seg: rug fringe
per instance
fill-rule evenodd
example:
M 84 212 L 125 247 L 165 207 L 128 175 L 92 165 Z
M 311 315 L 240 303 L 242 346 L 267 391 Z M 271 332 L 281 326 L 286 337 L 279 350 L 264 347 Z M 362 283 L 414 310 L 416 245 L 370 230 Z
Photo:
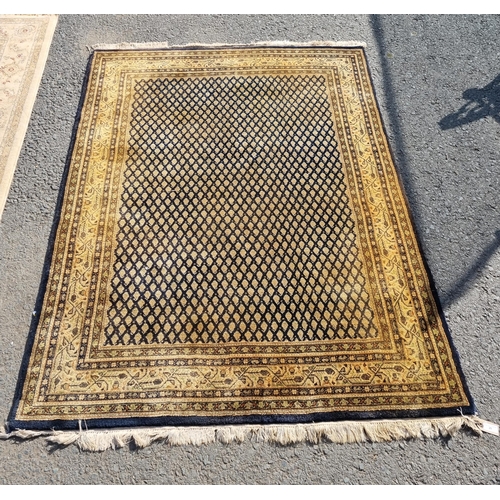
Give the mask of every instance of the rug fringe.
M 246 44 L 238 44 L 218 43 L 206 44 L 198 43 L 182 45 L 169 45 L 168 42 L 148 42 L 130 43 L 126 42 L 115 44 L 98 44 L 88 47 L 90 52 L 98 50 L 120 50 L 158 49 L 217 48 L 239 48 L 275 46 L 276 47 L 285 47 L 289 46 L 298 47 L 313 47 L 317 46 L 336 47 L 366 47 L 367 43 L 360 41 L 322 41 L 318 40 L 306 42 L 297 42 L 284 40 L 278 41 L 266 41 L 254 42 Z
M 157 441 L 162 441 L 170 445 L 202 445 L 217 442 L 225 443 L 240 442 L 250 439 L 287 445 L 301 442 L 318 443 L 323 440 L 341 444 L 369 442 L 447 437 L 453 437 L 461 428 L 468 428 L 478 435 L 482 434 L 482 420 L 476 416 L 458 416 L 437 418 L 363 421 L 350 421 L 304 424 L 240 425 L 205 427 L 171 427 L 67 431 L 40 431 L 16 430 L 10 433 L 0 430 L 0 439 L 16 438 L 23 440 L 44 436 L 48 443 L 61 446 L 76 445 L 83 451 L 102 451 L 121 448 L 133 443 L 137 448 L 144 448 Z

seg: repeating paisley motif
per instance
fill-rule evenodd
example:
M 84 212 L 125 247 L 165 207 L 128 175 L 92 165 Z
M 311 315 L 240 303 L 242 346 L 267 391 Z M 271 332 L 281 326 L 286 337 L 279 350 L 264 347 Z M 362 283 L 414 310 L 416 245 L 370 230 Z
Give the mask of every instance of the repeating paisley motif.
M 46 294 L 17 416 L 18 420 L 36 420 L 127 417 L 210 416 L 292 414 L 452 408 L 469 405 L 435 304 L 383 130 L 362 49 L 256 49 L 240 50 L 212 50 L 95 52 L 74 149 Z M 127 156 L 135 85 L 140 79 L 228 76 L 234 75 L 323 75 L 327 83 L 328 97 L 355 226 L 354 233 L 364 274 L 365 292 L 375 313 L 376 334 L 364 338 L 290 342 L 257 342 L 190 344 L 108 345 L 104 334 L 110 302 L 111 285 Z

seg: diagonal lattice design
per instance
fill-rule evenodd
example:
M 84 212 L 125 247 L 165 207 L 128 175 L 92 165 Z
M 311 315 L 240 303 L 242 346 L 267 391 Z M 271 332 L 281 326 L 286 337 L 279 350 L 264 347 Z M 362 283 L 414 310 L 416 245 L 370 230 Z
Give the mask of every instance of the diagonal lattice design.
M 141 80 L 136 84 L 131 122 L 128 158 L 126 165 L 106 333 L 106 345 L 177 343 L 263 342 L 369 338 L 377 336 L 355 240 L 354 223 L 352 219 L 323 77 L 289 75 L 159 79 Z
M 473 414 L 474 410 L 431 287 L 381 121 L 363 49 L 336 47 L 226 47 L 218 49 L 124 50 L 96 50 L 92 57 L 61 209 L 43 301 L 21 373 L 22 378 L 8 423 L 10 429 L 49 430 L 78 429 L 81 419 L 96 427 L 133 426 L 185 426 L 300 423 Z

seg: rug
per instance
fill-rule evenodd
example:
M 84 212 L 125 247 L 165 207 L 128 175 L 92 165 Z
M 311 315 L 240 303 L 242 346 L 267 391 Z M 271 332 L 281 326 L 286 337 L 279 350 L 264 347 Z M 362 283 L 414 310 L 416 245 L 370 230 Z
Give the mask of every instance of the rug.
M 82 438 L 82 432 L 58 432 L 87 429 L 87 439 L 97 429 L 111 429 L 100 434 L 105 443 L 88 445 L 92 449 L 118 445 L 133 435 L 139 444 L 162 437 L 183 442 L 241 439 L 250 430 L 283 442 L 322 436 L 341 441 L 449 434 L 468 422 L 473 426 L 474 409 L 424 264 L 378 110 L 363 47 L 308 46 L 196 47 L 192 48 L 97 50 L 93 53 L 54 246 L 51 267 L 36 331 L 31 337 L 9 426 L 19 432 L 55 430 L 63 443 Z
M 57 16 L 0 15 L 0 220 L 4 208 L 18 158 L 28 125 L 57 21 Z

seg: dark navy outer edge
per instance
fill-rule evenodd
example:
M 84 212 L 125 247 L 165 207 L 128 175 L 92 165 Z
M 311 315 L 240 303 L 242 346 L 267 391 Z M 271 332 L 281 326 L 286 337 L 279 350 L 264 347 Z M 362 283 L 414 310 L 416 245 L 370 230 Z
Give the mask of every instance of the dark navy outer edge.
M 133 51 L 156 50 L 197 50 L 254 49 L 361 49 L 363 54 L 380 122 L 385 135 L 399 185 L 418 247 L 429 281 L 431 290 L 452 354 L 455 365 L 470 405 L 446 408 L 434 408 L 414 410 L 397 410 L 321 412 L 293 415 L 274 414 L 270 415 L 250 415 L 236 416 L 144 417 L 67 420 L 58 419 L 49 421 L 35 420 L 19 420 L 15 418 L 20 401 L 40 317 L 40 313 L 32 320 L 16 388 L 13 405 L 6 424 L 8 433 L 16 429 L 37 430 L 77 430 L 81 428 L 88 429 L 107 429 L 127 427 L 176 426 L 208 426 L 274 424 L 296 424 L 346 421 L 344 420 L 363 421 L 378 419 L 395 419 L 445 417 L 477 414 L 476 408 L 461 367 L 457 350 L 453 343 L 431 272 L 424 255 L 400 174 L 396 167 L 395 158 L 381 113 L 380 107 L 367 58 L 365 46 L 326 46 L 317 45 L 309 47 L 299 46 L 265 46 L 233 47 L 229 45 L 213 47 L 191 47 L 155 49 L 125 49 Z M 123 49 L 98 49 L 90 56 L 87 66 L 64 172 L 45 259 L 43 276 L 36 302 L 36 311 L 40 311 L 42 306 L 48 281 L 57 230 L 62 212 L 62 206 L 80 119 L 90 77 L 93 59 L 96 52 L 110 51 Z

